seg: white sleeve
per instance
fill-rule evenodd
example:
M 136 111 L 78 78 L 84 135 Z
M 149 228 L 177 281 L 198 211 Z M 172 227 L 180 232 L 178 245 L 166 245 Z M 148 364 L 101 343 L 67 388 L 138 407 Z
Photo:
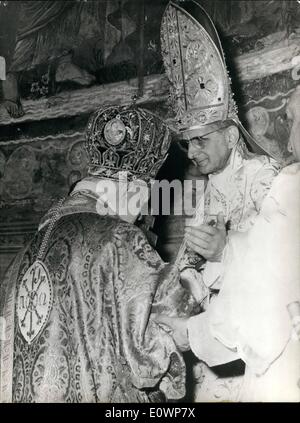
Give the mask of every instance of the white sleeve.
M 210 288 L 216 289 L 220 289 L 226 267 L 230 264 L 231 259 L 229 249 L 228 247 L 231 242 L 235 242 L 236 238 L 240 243 L 239 239 L 247 237 L 247 232 L 240 232 L 232 230 L 229 230 L 227 234 L 227 240 L 220 262 L 211 262 L 207 261 L 203 273 L 203 281 L 206 286 Z
M 188 319 L 188 336 L 191 349 L 198 359 L 204 361 L 210 367 L 230 362 L 239 358 L 237 352 L 229 349 L 211 335 L 209 324 L 209 315 L 206 311 Z
M 205 265 L 205 267 L 203 273 L 203 281 L 206 286 L 210 288 L 219 289 L 220 289 L 221 279 L 224 269 L 223 263 L 223 259 L 221 262 L 210 262 L 208 261 Z

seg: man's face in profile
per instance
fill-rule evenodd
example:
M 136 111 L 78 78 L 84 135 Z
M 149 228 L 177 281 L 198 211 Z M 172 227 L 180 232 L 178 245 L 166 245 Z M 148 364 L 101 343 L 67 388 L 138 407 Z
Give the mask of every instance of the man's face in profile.
M 188 142 L 188 156 L 198 168 L 202 174 L 206 175 L 220 171 L 224 169 L 227 163 L 231 150 L 228 145 L 228 142 L 226 134 L 227 129 L 222 129 L 200 137 L 195 137 Z

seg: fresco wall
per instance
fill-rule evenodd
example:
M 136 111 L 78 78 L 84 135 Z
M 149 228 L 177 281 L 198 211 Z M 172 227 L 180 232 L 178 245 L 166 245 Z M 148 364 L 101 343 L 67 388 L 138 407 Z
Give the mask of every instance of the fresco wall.
M 161 17 L 167 0 L 102 0 L 96 1 L 0 2 L 0 55 L 6 59 L 7 72 L 5 81 L 1 81 L 0 126 L 0 278 L 9 261 L 34 233 L 40 218 L 55 200 L 67 194 L 72 184 L 84 176 L 87 158 L 81 148 L 84 138 L 85 127 L 89 114 L 99 106 L 111 103 L 129 104 L 134 96 L 144 106 L 170 119 L 172 113 L 168 108 L 168 83 L 165 78 L 160 54 L 159 31 Z M 300 78 L 300 5 L 298 1 L 276 1 L 198 0 L 211 15 L 219 29 L 241 117 L 251 133 L 272 152 L 288 160 L 286 147 L 288 136 L 285 114 L 286 101 Z M 173 259 L 182 235 L 183 223 L 173 218 L 162 218 L 156 222 L 155 229 L 159 236 L 158 246 L 165 259 Z M 200 177 L 175 145 L 161 174 L 161 178 L 174 179 L 195 176 Z

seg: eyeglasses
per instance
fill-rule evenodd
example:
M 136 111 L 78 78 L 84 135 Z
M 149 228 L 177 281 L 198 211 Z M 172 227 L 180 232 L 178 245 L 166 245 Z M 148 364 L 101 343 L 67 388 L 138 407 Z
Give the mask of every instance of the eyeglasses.
M 190 140 L 178 140 L 177 142 L 181 150 L 185 152 L 186 154 L 188 153 L 189 145 L 192 145 L 196 147 L 197 148 L 201 148 L 205 147 L 207 140 L 204 138 L 197 137 Z

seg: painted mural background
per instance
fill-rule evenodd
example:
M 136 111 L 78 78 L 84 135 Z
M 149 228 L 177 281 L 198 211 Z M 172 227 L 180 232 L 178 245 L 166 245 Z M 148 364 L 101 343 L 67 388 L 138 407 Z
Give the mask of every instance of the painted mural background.
M 131 103 L 133 96 L 143 99 L 143 105 L 165 116 L 170 116 L 167 101 L 168 84 L 163 78 L 163 68 L 160 52 L 159 32 L 161 17 L 167 0 L 101 0 L 97 1 L 0 1 L 0 55 L 6 59 L 6 81 L 1 81 L 0 102 L 0 277 L 8 263 L 18 250 L 32 235 L 40 218 L 55 200 L 67 194 L 71 186 L 85 175 L 86 157 L 82 149 L 85 127 L 89 114 L 99 106 L 108 103 Z M 288 136 L 285 114 L 286 101 L 300 78 L 300 5 L 297 0 L 277 1 L 199 0 L 214 20 L 220 33 L 242 119 L 252 134 L 283 159 L 289 157 L 286 148 Z M 156 224 L 161 252 L 167 260 L 173 257 L 183 223 L 170 218 Z M 175 145 L 160 176 L 169 179 L 197 175 L 197 171 L 190 166 Z M 240 57 L 244 64 L 242 76 L 235 65 Z M 264 56 L 267 66 L 264 72 Z

